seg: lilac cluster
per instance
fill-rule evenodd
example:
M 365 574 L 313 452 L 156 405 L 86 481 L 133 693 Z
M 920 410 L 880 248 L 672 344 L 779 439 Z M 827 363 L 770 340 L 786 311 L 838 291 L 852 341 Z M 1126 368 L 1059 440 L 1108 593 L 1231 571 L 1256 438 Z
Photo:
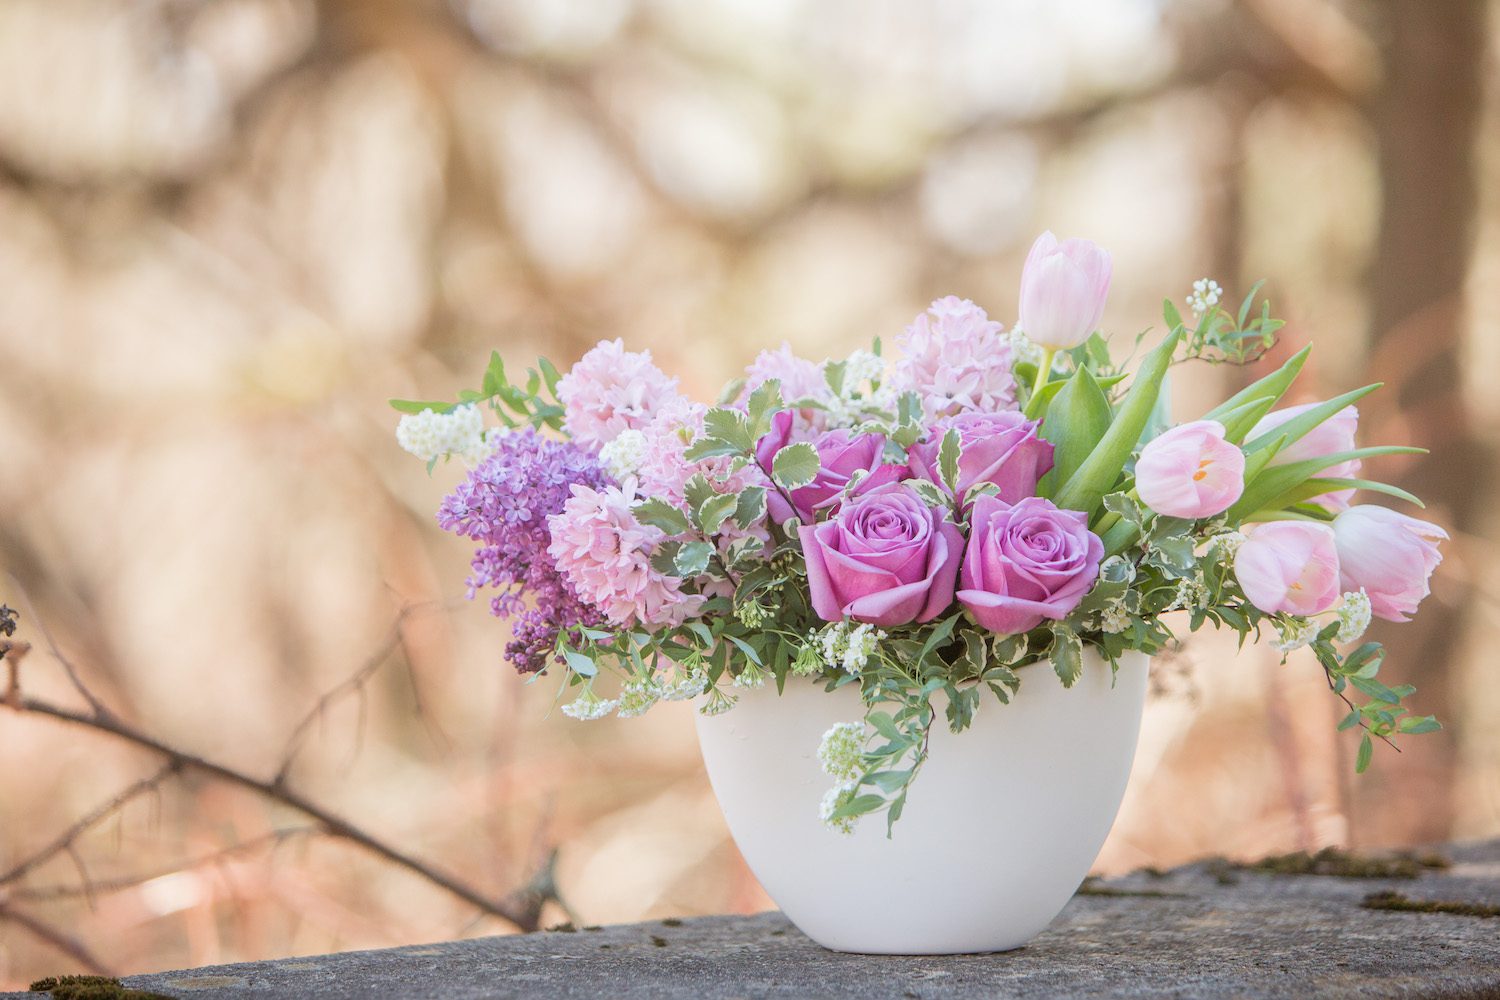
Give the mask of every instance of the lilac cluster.
M 493 615 L 514 619 L 513 638 L 504 656 L 524 674 L 545 668 L 559 631 L 581 625 L 597 625 L 604 619 L 595 608 L 581 600 L 547 551 L 551 540 L 547 517 L 562 511 L 574 484 L 600 490 L 610 482 L 592 451 L 573 443 L 548 440 L 529 428 L 501 436 L 492 454 L 444 499 L 437 516 L 442 528 L 480 543 L 471 562 L 473 572 L 467 581 L 470 599 L 486 586 L 500 589 L 490 602 Z

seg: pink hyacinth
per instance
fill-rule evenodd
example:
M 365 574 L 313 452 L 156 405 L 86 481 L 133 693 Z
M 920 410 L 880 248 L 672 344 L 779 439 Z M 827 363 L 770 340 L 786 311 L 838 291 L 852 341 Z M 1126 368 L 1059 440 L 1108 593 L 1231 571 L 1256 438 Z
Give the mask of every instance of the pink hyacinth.
M 580 444 L 597 448 L 611 441 L 622 431 L 629 429 L 641 430 L 664 404 L 678 396 L 676 378 L 670 378 L 654 365 L 649 351 L 625 352 L 622 339 L 602 342 L 585 354 L 558 383 L 557 394 L 566 411 L 564 423 L 569 434 Z
M 1271 465 L 1284 465 L 1352 450 L 1356 447 L 1355 438 L 1358 422 L 1358 410 L 1351 404 L 1278 452 L 1271 461 Z M 1320 403 L 1310 403 L 1276 410 L 1262 418 L 1251 431 L 1248 441 L 1272 431 Z M 1320 495 L 1310 501 L 1334 512 L 1347 510 L 1355 493 L 1353 488 Z M 1316 474 L 1318 478 L 1348 478 L 1356 476 L 1362 464 L 1357 458 L 1328 467 Z
M 1225 427 L 1217 421 L 1199 420 L 1172 428 L 1150 441 L 1144 448 L 1136 466 L 1136 484 L 1139 497 L 1150 509 L 1167 516 L 1194 519 L 1211 517 L 1227 510 L 1240 498 L 1244 488 L 1245 455 L 1239 447 L 1225 440 Z
M 1054 349 L 1070 349 L 1083 343 L 1099 326 L 1111 279 L 1112 265 L 1110 254 L 1092 241 L 1081 239 L 1059 240 L 1048 230 L 1034 242 L 1023 268 L 1019 304 L 1020 324 L 1026 335 L 1037 344 Z
M 1243 591 L 1253 605 L 1267 614 L 1284 613 L 1307 616 L 1329 610 L 1340 597 L 1340 567 L 1333 529 L 1326 524 L 1303 521 L 1276 521 L 1254 525 L 1235 555 L 1234 571 Z
M 1376 617 L 1397 622 L 1407 621 L 1430 591 L 1429 579 L 1442 559 L 1437 542 L 1448 538 L 1447 533 L 1439 526 L 1384 507 L 1359 504 L 1339 514 L 1333 524 L 1340 560 L 1343 587 L 1348 590 L 1364 589 L 1370 599 L 1372 612 Z
M 795 355 L 786 341 L 777 350 L 762 350 L 745 371 L 745 394 L 752 392 L 770 379 L 780 380 L 782 398 L 788 402 L 806 398 L 822 400 L 831 395 L 821 365 Z
M 704 598 L 682 593 L 680 578 L 663 575 L 651 565 L 650 558 L 665 536 L 659 529 L 638 522 L 632 511 L 632 494 L 611 485 L 598 490 L 578 485 L 561 512 L 547 519 L 552 540 L 547 551 L 579 596 L 601 610 L 610 621 L 621 626 L 644 625 L 648 627 L 677 625 L 698 612 Z
M 893 367 L 891 387 L 898 392 L 914 391 L 922 398 L 927 417 L 949 416 L 968 411 L 991 412 L 1016 408 L 1015 385 L 1012 369 L 1012 349 L 1000 323 L 990 320 L 984 310 L 970 301 L 951 296 L 935 301 L 927 311 L 917 317 L 896 340 L 904 356 Z

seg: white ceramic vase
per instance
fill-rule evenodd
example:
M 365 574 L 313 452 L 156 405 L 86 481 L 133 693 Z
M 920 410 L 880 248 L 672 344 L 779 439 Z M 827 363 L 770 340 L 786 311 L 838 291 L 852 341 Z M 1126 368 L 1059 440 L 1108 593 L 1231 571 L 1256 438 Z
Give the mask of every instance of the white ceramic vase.
M 753 873 L 786 915 L 815 942 L 838 951 L 887 954 L 949 954 L 1002 951 L 1022 946 L 1055 918 L 1086 876 L 1110 829 L 1124 795 L 1137 742 L 1150 660 L 1140 652 L 1125 655 L 1113 684 L 1108 664 L 1086 647 L 1082 678 L 1066 690 L 1045 662 L 1022 667 L 1020 692 L 1005 706 L 986 693 L 970 729 L 955 736 L 939 718 L 931 737 L 930 754 L 889 840 L 883 813 L 862 820 L 851 837 L 830 830 L 819 821 L 818 804 L 831 782 L 815 756 L 822 736 L 836 722 L 857 720 L 864 715 L 855 686 L 828 693 L 819 684 L 791 679 L 780 696 L 772 684 L 743 693 L 735 709 L 715 717 L 698 716 L 698 732 L 706 768 L 732 834 Z

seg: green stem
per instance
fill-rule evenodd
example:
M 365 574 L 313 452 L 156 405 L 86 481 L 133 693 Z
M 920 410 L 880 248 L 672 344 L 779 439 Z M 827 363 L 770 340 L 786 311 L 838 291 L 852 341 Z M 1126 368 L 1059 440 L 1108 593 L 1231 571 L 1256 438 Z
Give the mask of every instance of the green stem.
M 1036 419 L 1041 397 L 1041 391 L 1050 379 L 1051 369 L 1056 352 L 1056 348 L 1048 347 L 1044 349 L 1043 360 L 1038 364 L 1036 377 L 1024 413 L 1028 419 Z

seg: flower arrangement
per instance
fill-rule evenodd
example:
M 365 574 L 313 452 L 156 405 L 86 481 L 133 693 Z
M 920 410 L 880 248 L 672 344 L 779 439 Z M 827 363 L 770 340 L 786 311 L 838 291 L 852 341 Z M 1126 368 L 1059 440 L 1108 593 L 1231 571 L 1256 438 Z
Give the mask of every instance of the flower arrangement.
M 1339 727 L 1362 729 L 1356 768 L 1368 767 L 1374 742 L 1439 728 L 1404 706 L 1413 689 L 1380 682 L 1381 647 L 1359 640 L 1372 616 L 1403 622 L 1418 608 L 1438 560 L 1442 528 L 1382 506 L 1353 503 L 1357 490 L 1420 503 L 1398 487 L 1358 478 L 1363 459 L 1418 449 L 1356 446 L 1357 402 L 1378 384 L 1312 404 L 1277 408 L 1307 359 L 1309 348 L 1195 420 L 1168 427 L 1162 390 L 1170 367 L 1189 361 L 1246 364 L 1264 355 L 1280 327 L 1255 289 L 1231 312 L 1214 281 L 1194 283 L 1186 320 L 1168 299 L 1165 338 L 1133 366 L 1115 361 L 1099 327 L 1111 276 L 1110 254 L 1088 241 L 1041 235 L 1022 272 L 1018 328 L 1007 331 L 970 300 L 939 299 L 897 338 L 898 357 L 888 362 L 880 345 L 819 365 L 783 349 L 764 352 L 709 407 L 684 397 L 646 353 L 603 341 L 563 375 L 544 359 L 518 384 L 494 353 L 480 387 L 451 403 L 398 401 L 400 444 L 429 463 L 458 456 L 472 468 L 439 509 L 440 525 L 475 542 L 469 596 L 492 591 L 491 611 L 514 624 L 505 656 L 521 673 L 558 676 L 563 713 L 580 720 L 641 715 L 658 702 L 697 698 L 706 715 L 730 710 L 745 688 L 793 683 L 858 686 L 866 715 L 829 729 L 817 754 L 832 782 L 821 817 L 839 831 L 880 810 L 894 824 L 927 757 L 931 727 L 967 728 L 987 696 L 1007 704 L 1024 679 L 1047 663 L 1066 687 L 1080 676 L 1085 646 L 1113 665 L 1129 649 L 1155 654 L 1185 629 L 1214 625 L 1248 638 L 1270 630 L 1281 653 L 1309 646 L 1349 710 Z M 502 425 L 485 429 L 483 407 Z

